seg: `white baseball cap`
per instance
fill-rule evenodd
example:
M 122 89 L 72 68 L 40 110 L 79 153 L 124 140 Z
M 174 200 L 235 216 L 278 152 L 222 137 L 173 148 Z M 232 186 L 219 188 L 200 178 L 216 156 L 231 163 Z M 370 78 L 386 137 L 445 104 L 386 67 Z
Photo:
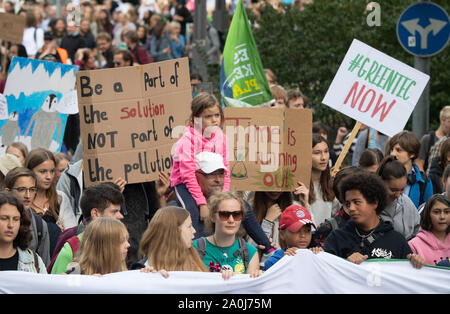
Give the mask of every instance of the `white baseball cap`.
M 197 163 L 197 170 L 200 170 L 207 174 L 209 174 L 219 169 L 223 169 L 226 170 L 226 168 L 224 164 L 222 155 L 216 153 L 210 152 L 202 152 L 196 155 Z

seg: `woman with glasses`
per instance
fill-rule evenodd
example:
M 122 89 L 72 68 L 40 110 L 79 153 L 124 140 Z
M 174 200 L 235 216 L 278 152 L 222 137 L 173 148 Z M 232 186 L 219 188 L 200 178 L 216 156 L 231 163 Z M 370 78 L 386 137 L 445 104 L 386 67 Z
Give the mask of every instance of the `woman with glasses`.
M 5 179 L 6 191 L 9 191 L 21 201 L 26 212 L 32 217 L 30 226 L 31 230 L 32 238 L 29 245 L 29 248 L 40 256 L 45 264 L 48 265 L 50 261 L 50 243 L 47 223 L 37 214 L 32 212 L 31 205 L 34 200 L 37 191 L 36 182 L 37 181 L 36 176 L 32 171 L 24 167 L 17 167 L 8 172 Z
M 205 265 L 211 272 L 225 272 L 241 274 L 249 274 L 253 277 L 258 277 L 262 273 L 259 268 L 259 257 L 256 248 L 242 239 L 238 235 L 241 230 L 241 222 L 246 213 L 247 209 L 242 200 L 232 192 L 227 191 L 215 194 L 209 198 L 208 205 L 210 209 L 210 214 L 206 222 L 206 229 L 213 234 L 203 238 L 195 239 L 194 245 L 202 258 Z

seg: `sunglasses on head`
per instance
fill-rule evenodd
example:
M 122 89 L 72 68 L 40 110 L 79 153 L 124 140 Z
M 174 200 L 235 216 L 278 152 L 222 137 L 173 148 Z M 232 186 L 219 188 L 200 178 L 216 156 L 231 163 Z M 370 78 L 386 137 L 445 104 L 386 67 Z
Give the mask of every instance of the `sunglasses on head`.
M 218 214 L 221 221 L 228 221 L 229 217 L 232 216 L 235 221 L 241 221 L 243 217 L 243 212 L 241 211 L 231 211 L 233 212 L 225 211 L 218 211 Z

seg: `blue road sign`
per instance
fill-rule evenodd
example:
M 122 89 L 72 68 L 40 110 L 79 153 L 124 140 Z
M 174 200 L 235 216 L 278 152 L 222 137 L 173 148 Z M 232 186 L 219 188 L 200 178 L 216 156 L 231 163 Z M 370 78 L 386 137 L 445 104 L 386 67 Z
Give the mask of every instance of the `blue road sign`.
M 450 38 L 450 20 L 446 11 L 436 4 L 429 2 L 419 2 L 408 7 L 401 15 L 397 24 L 397 36 L 400 43 L 405 50 L 414 55 L 424 57 L 428 57 L 439 53 L 447 44 Z

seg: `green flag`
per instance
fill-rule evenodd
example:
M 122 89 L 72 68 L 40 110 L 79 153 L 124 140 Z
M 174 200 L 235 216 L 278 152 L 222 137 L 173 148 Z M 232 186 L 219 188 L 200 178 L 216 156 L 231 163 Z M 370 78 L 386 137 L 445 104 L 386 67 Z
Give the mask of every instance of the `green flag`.
M 228 33 L 223 53 L 222 65 L 220 75 L 220 87 L 222 98 L 223 106 L 242 107 L 260 106 L 271 103 L 273 100 L 258 51 L 253 37 L 248 19 L 242 0 L 240 0 L 236 8 Z

